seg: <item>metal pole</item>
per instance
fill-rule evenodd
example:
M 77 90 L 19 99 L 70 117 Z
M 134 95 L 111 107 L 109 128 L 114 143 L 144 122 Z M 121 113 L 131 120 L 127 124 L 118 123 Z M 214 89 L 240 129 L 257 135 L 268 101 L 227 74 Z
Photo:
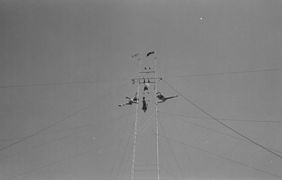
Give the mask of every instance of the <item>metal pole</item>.
M 159 176 L 160 173 L 159 162 L 159 125 L 157 113 L 158 113 L 158 106 L 157 97 L 155 100 L 155 114 L 156 130 L 156 162 L 157 180 L 161 179 L 160 178 L 160 174 Z M 155 58 L 154 62 L 155 78 L 156 79 L 157 79 L 157 61 Z M 157 81 L 159 80 L 156 80 L 155 86 L 155 94 L 154 94 L 156 97 L 157 89 Z
M 135 168 L 136 151 L 137 133 L 138 117 L 139 101 L 139 81 L 137 84 L 137 93 L 138 103 L 136 105 L 135 119 L 134 126 L 134 134 L 133 147 L 132 162 L 131 167 L 130 178 L 131 176 L 130 180 L 134 180 Z M 139 67 L 139 61 L 138 63 L 138 69 Z

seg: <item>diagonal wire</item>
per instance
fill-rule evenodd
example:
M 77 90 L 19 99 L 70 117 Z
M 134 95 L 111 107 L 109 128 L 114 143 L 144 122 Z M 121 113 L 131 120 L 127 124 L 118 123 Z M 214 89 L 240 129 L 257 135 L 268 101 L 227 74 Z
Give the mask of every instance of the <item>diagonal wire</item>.
M 85 130 L 85 128 L 88 128 L 95 125 L 93 124 L 84 124 L 86 125 L 76 126 L 78 127 L 73 127 L 73 129 L 77 130 L 72 132 L 71 132 L 66 135 L 63 136 L 58 138 L 55 138 L 51 140 L 44 143 L 42 143 L 36 146 L 34 146 L 30 147 L 34 150 L 35 149 L 37 149 L 43 146 L 49 145 L 56 142 L 64 140 L 67 138 L 68 138 L 72 135 L 81 131 Z M 14 153 L 10 155 L 0 159 L 0 161 L 2 161 L 6 159 L 10 159 L 16 156 L 18 157 L 23 154 L 21 154 L 15 153 Z M 22 151 L 20 152 L 22 153 Z
M 170 142 L 171 141 L 167 141 L 168 144 L 173 156 L 174 160 L 176 163 L 178 169 L 180 173 L 180 174 L 184 180 L 183 172 L 179 162 L 178 161 L 175 153 Z M 163 133 L 166 137 L 167 136 L 166 133 L 165 129 L 161 121 L 159 121 L 160 126 L 163 131 Z
M 240 161 L 235 160 L 218 154 L 201 148 L 184 142 L 178 140 L 162 135 L 159 136 L 162 137 L 170 141 L 177 142 L 175 143 L 181 144 L 188 147 L 211 155 L 218 158 L 227 160 L 228 161 L 238 164 L 245 167 L 250 168 L 256 171 L 264 173 L 277 178 L 282 179 L 282 176 L 269 172 L 265 170 L 260 169 L 247 164 Z
M 247 120 L 239 119 L 234 119 L 220 118 L 216 118 L 222 121 L 228 121 L 243 122 L 247 122 L 262 123 L 282 123 L 282 121 L 280 120 L 273 121 L 269 120 L 251 120 L 245 119 Z M 209 118 L 205 118 L 197 116 L 193 116 L 181 114 L 171 113 L 167 112 L 159 111 L 161 113 L 170 115 L 174 115 L 187 118 L 191 118 L 203 120 L 209 120 Z
M 100 81 L 95 80 L 97 81 L 89 80 L 85 80 L 83 81 L 73 81 L 57 82 L 43 83 L 39 83 L 23 84 L 16 84 L 6 85 L 0 86 L 0 89 L 14 88 L 31 87 L 38 87 L 55 86 L 67 85 L 76 84 L 96 84 L 105 83 Z M 126 81 L 125 80 L 129 81 L 129 79 L 122 79 L 122 81 Z
M 43 168 L 47 167 L 52 166 L 68 159 L 69 158 L 64 158 L 66 159 L 60 159 L 56 161 L 52 162 L 49 163 L 45 165 L 41 165 L 36 168 L 35 168 L 31 170 L 26 171 L 22 173 L 17 174 L 14 176 L 10 176 L 13 177 L 17 177 L 28 174 Z M 69 117 L 63 120 L 65 120 L 69 118 L 71 117 L 69 116 L 73 116 L 80 112 L 89 108 L 90 108 L 93 103 L 89 105 L 84 108 L 81 109 L 68 116 Z M 87 152 L 77 153 L 72 156 L 69 157 L 72 158 L 83 155 L 91 151 L 85 151 Z M 74 127 L 75 129 L 78 128 L 82 128 L 89 127 L 90 124 L 86 124 L 86 125 Z M 131 115 L 131 113 L 126 113 L 128 114 L 123 115 L 118 118 L 119 119 L 123 118 L 129 115 Z M 57 139 L 60 140 L 64 138 L 68 136 L 64 136 L 64 137 Z M 52 124 L 52 125 L 56 125 L 54 124 L 56 123 Z M 48 127 L 50 127 L 49 125 Z M 57 141 L 56 139 L 55 141 Z M 89 126 L 86 126 L 87 125 Z
M 220 124 L 233 132 L 257 146 L 280 158 L 282 158 L 282 155 L 279 154 L 271 150 L 257 142 L 253 140 L 245 135 L 234 129 L 228 125 L 222 122 L 218 119 L 209 113 L 198 105 L 193 102 L 188 98 L 185 96 L 164 79 L 162 80 L 172 89 L 182 97 L 189 103 L 191 104 L 203 113 Z
M 49 141 L 48 141 L 44 143 L 39 144 L 30 147 L 34 150 L 52 143 L 59 141 L 61 141 L 65 139 L 70 137 L 70 135 L 71 135 L 84 130 L 86 128 L 92 127 L 96 125 L 92 123 L 87 123 L 82 125 L 72 127 L 70 128 L 66 128 L 64 131 L 67 131 L 74 130 L 73 132 L 67 133 L 63 136 L 58 138 L 54 138 Z M 12 158 L 16 156 L 19 157 L 19 155 L 24 155 L 22 154 L 15 153 L 0 159 L 0 161 L 3 161 L 4 159 L 8 159 Z M 117 120 L 127 117 L 129 115 L 131 115 L 131 113 L 126 113 L 128 114 L 122 115 L 119 117 L 117 117 Z M 56 134 L 63 133 L 63 131 L 62 129 L 61 131 L 57 132 L 53 132 L 53 134 Z M 22 150 L 21 153 L 23 153 Z
M 25 141 L 26 141 L 26 140 L 38 135 L 55 126 L 58 124 L 63 122 L 80 113 L 83 111 L 84 111 L 90 108 L 94 103 L 94 102 L 90 104 L 89 105 L 78 110 L 70 114 L 64 118 L 60 120 L 56 121 L 48 126 L 42 128 L 29 135 L 25 136 L 10 144 L 6 146 L 0 148 L 0 152 L 1 152 L 12 147 Z
M 176 176 L 175 174 L 172 174 L 168 172 L 168 171 L 164 165 L 160 164 L 160 168 L 163 168 L 161 169 L 167 173 L 167 175 L 171 176 L 171 178 L 173 178 L 175 180 L 179 180 Z M 169 165 L 169 162 L 168 164 L 169 168 L 168 166 L 167 168 L 170 169 L 171 165 L 170 167 Z M 164 148 L 160 148 L 160 150 L 161 150 Z M 161 142 L 160 145 L 162 145 Z M 159 151 L 161 152 L 163 151 Z M 164 152 L 163 153 L 164 155 Z
M 60 134 L 65 131 L 74 130 L 83 128 L 89 126 L 87 127 L 92 126 L 94 125 L 91 123 L 87 123 L 89 124 L 85 124 L 72 127 L 61 130 L 58 132 L 53 132 L 53 134 Z M 20 137 L 16 138 L 7 139 L 5 140 L 7 141 L 11 141 L 18 140 L 24 137 Z M 0 139 L 1 142 L 2 140 L 2 139 Z M 40 146 L 41 145 L 37 146 L 40 147 Z M 3 141 L 4 140 L 6 139 L 3 139 Z
M 108 178 L 110 180 L 112 179 L 112 176 L 115 168 L 115 162 L 113 164 L 109 174 L 109 178 Z M 122 143 L 122 139 L 120 139 L 118 144 L 117 147 L 120 147 Z M 115 148 L 116 149 L 116 148 Z M 116 150 L 115 150 L 116 151 Z
M 59 159 L 49 163 L 37 166 L 37 167 L 30 170 L 29 170 L 15 174 L 8 177 L 7 178 L 8 180 L 12 180 L 13 177 L 13 179 L 16 178 L 29 174 L 30 174 L 41 169 L 43 169 L 47 167 L 50 167 L 63 162 L 68 160 L 73 159 L 80 156 L 84 155 L 93 151 L 93 149 L 89 149 L 87 150 L 82 152 L 74 153 L 73 155 L 69 155 L 69 156 L 63 158 L 59 158 Z
M 42 128 L 29 135 L 23 137 L 18 139 L 15 141 L 5 146 L 0 148 L 0 153 L 5 150 L 10 148 L 27 140 L 42 133 L 51 128 L 56 126 L 58 124 L 63 122 L 80 113 L 88 109 L 93 106 L 96 102 L 96 100 L 88 105 L 72 113 L 63 118 L 63 119 L 56 121 L 48 126 Z M 118 87 L 123 85 L 123 83 L 122 83 L 118 85 Z
M 28 87 L 32 87 L 49 86 L 57 86 L 62 85 L 79 84 L 95 84 L 99 82 L 97 81 L 67 81 L 65 82 L 58 82 L 44 83 L 40 83 L 24 84 L 15 84 L 3 86 L 0 86 L 1 89 L 10 88 Z
M 188 123 L 193 125 L 194 126 L 205 129 L 212 132 L 226 136 L 239 141 L 250 143 L 249 141 L 241 137 L 234 136 L 223 132 L 217 130 L 213 128 L 207 127 L 203 125 L 201 125 L 197 123 L 185 120 L 179 119 L 175 119 L 178 120 L 179 120 L 183 122 L 184 123 Z M 272 148 L 268 148 L 278 153 L 282 153 L 281 151 L 276 150 Z M 178 114 L 174 114 L 174 112 L 172 115 L 178 116 Z M 167 114 L 171 114 L 169 113 L 164 113 Z M 163 113 L 165 112 L 160 112 Z M 183 117 L 185 117 L 184 115 Z
M 118 168 L 119 168 L 118 173 L 119 173 L 121 166 L 124 160 L 123 160 L 127 150 L 130 139 L 130 133 L 127 139 L 126 146 L 124 147 L 123 154 L 121 157 L 120 162 Z M 114 172 L 115 166 L 115 162 L 114 165 L 113 164 L 111 172 L 109 176 L 109 180 L 111 180 Z M 120 138 L 119 144 L 118 147 L 120 147 L 122 143 L 123 138 Z M 127 123 L 129 123 L 129 120 L 131 119 L 127 120 Z M 130 114 L 131 116 L 131 113 Z M 117 177 L 118 179 L 118 176 Z
M 118 173 L 116 177 L 117 180 L 119 178 L 122 165 L 124 163 L 127 152 L 128 147 L 130 142 L 130 138 L 131 138 L 130 134 L 129 134 L 126 145 L 124 149 L 124 151 L 121 157 L 121 159 L 118 166 L 118 172 L 117 170 Z
M 210 73 L 196 74 L 192 74 L 173 76 L 171 77 L 180 78 L 197 77 L 210 76 L 224 75 L 229 74 L 240 74 L 256 72 L 266 72 L 277 71 L 281 71 L 282 69 L 282 68 L 272 68 L 268 69 L 259 69 L 253 70 L 237 71 L 226 72 Z

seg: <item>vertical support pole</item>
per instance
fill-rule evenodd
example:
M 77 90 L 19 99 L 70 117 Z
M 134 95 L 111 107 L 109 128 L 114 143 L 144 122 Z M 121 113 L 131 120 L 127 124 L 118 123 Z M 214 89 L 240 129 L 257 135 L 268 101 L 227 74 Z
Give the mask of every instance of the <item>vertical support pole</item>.
M 156 130 L 156 164 L 157 168 L 156 166 L 157 180 L 161 179 L 160 178 L 160 174 L 159 176 L 160 173 L 159 162 L 159 128 L 158 115 L 157 117 L 158 113 L 158 105 L 157 98 L 155 98 L 155 114 Z M 154 59 L 154 64 L 155 76 L 156 82 L 155 80 L 154 94 L 155 92 L 154 96 L 156 96 L 158 86 L 157 88 L 157 81 L 158 83 L 157 76 L 157 59 Z
M 137 83 L 137 93 L 138 103 L 136 105 L 135 119 L 134 124 L 134 132 L 133 137 L 134 135 L 133 144 L 132 160 L 131 164 L 130 179 L 130 180 L 134 180 L 135 168 L 136 151 L 137 134 L 138 117 L 139 101 L 140 97 L 139 99 L 139 88 L 140 90 L 139 80 Z M 138 71 L 139 69 L 139 61 L 138 63 Z

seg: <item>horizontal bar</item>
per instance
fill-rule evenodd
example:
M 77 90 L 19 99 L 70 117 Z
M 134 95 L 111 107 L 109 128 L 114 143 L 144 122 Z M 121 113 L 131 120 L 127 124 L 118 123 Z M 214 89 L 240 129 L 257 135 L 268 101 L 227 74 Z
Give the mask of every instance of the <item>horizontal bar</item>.
M 162 80 L 162 77 L 156 77 L 158 78 L 152 77 L 147 78 L 141 77 L 143 78 L 134 78 L 131 80 L 152 80 L 150 79 L 154 80 L 155 79 Z
M 155 73 L 155 71 L 140 71 L 142 72 L 138 72 L 141 73 Z

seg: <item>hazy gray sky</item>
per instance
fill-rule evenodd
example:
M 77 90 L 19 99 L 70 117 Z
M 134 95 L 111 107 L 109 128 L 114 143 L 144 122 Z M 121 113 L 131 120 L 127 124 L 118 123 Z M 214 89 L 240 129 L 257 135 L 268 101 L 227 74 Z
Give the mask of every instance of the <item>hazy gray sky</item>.
M 282 2 L 277 0 L 102 0 L 0 0 L 0 7 L 0 180 L 71 180 L 130 179 L 130 167 L 132 152 L 132 132 L 135 115 L 135 106 L 120 109 L 117 105 L 125 101 L 124 97 L 134 95 L 137 86 L 132 85 L 130 79 L 136 75 L 136 65 L 130 57 L 136 52 L 143 53 L 154 50 L 158 59 L 158 67 L 162 76 L 174 87 L 209 113 L 245 135 L 275 151 L 282 155 L 282 122 L 281 118 L 282 96 L 281 72 L 282 18 Z M 253 144 L 248 143 L 239 136 L 208 117 L 180 96 L 178 98 L 159 105 L 160 135 L 160 179 L 282 179 L 282 160 L 272 154 Z M 140 136 L 137 140 L 136 169 L 155 163 L 155 145 L 153 113 L 152 108 L 145 114 L 139 110 Z M 157 87 L 166 95 L 177 94 L 166 83 L 160 82 Z M 136 173 L 136 180 L 141 176 L 148 179 L 155 179 L 155 173 L 152 169 L 142 173 Z

